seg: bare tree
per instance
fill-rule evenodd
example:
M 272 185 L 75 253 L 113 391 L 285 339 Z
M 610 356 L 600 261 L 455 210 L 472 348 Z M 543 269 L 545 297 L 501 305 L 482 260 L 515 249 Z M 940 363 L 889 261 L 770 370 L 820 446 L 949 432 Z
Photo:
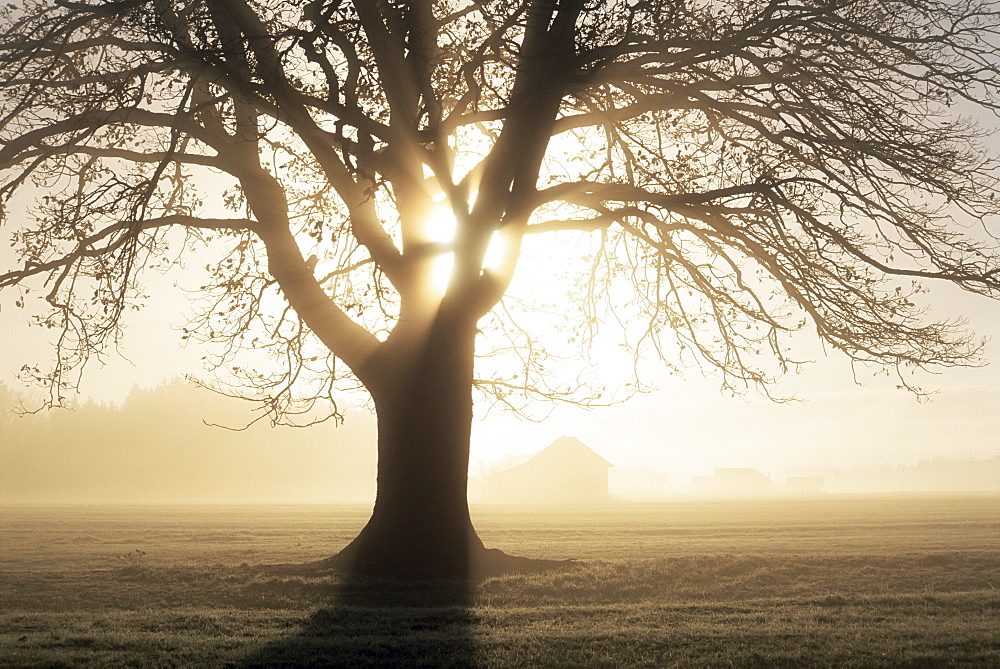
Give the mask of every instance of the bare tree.
M 541 308 L 510 289 L 516 266 L 533 239 L 556 236 L 574 239 L 559 267 L 576 284 L 553 309 L 568 315 L 568 335 L 586 341 L 609 316 L 620 319 L 628 344 L 678 365 L 694 362 L 717 369 L 730 389 L 764 388 L 789 365 L 788 334 L 804 327 L 851 358 L 889 367 L 969 364 L 978 347 L 952 323 L 931 322 L 917 303 L 923 280 L 937 279 L 995 298 L 1000 264 L 988 220 L 998 211 L 996 165 L 971 117 L 997 112 L 999 15 L 988 0 L 447 0 L 437 2 L 225 0 L 30 1 L 2 10 L 0 156 L 5 222 L 21 260 L 0 276 L 0 287 L 45 298 L 37 319 L 60 333 L 54 368 L 25 367 L 59 403 L 86 361 L 120 340 L 123 313 L 143 302 L 139 272 L 209 257 L 201 309 L 182 336 L 214 344 L 211 362 L 263 399 L 273 421 L 282 420 L 304 400 L 333 399 L 348 384 L 370 392 L 379 423 L 378 495 L 371 521 L 337 559 L 369 573 L 464 574 L 472 562 L 505 560 L 481 544 L 469 519 L 466 489 L 474 385 L 516 408 L 540 399 L 594 400 L 596 390 L 549 382 L 542 333 L 523 327 L 522 314 Z M 481 356 L 510 356 L 492 375 L 474 375 L 477 339 Z M 269 351 L 280 366 L 236 364 L 247 349 Z

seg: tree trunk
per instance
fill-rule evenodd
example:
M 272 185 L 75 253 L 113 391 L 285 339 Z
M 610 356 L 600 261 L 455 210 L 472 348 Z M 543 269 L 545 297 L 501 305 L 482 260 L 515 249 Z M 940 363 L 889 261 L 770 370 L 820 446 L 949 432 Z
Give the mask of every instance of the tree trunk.
M 358 537 L 335 558 L 340 566 L 357 572 L 396 577 L 468 577 L 472 563 L 485 551 L 471 523 L 467 498 L 467 487 L 472 414 L 472 390 L 475 323 L 450 322 L 440 318 L 421 341 L 388 341 L 375 359 L 377 383 L 370 384 L 378 419 L 378 464 L 377 497 L 372 516 Z

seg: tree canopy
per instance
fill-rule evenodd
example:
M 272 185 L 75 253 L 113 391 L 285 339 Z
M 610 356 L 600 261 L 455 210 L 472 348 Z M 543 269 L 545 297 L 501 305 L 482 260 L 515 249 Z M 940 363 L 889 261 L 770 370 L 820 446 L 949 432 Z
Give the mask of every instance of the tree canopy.
M 367 385 L 378 373 L 366 362 L 391 336 L 423 331 L 443 310 L 463 310 L 507 338 L 488 353 L 513 355 L 518 362 L 477 383 L 504 398 L 519 393 L 563 397 L 545 376 L 545 349 L 516 316 L 524 294 L 504 299 L 525 241 L 534 236 L 573 236 L 572 292 L 549 307 L 578 316 L 567 321 L 582 341 L 612 312 L 629 321 L 630 344 L 660 353 L 669 364 L 700 362 L 721 370 L 726 386 L 765 385 L 770 377 L 756 352 L 790 364 L 785 334 L 805 326 L 854 359 L 893 365 L 962 364 L 977 348 L 950 323 L 927 322 L 916 298 L 925 279 L 945 279 L 969 291 L 995 296 L 999 263 L 987 220 L 997 212 L 995 161 L 972 117 L 997 111 L 997 17 L 990 3 L 975 0 L 697 1 L 682 0 L 377 2 L 208 0 L 63 1 L 9 5 L 2 14 L 0 156 L 5 223 L 21 261 L 0 276 L 0 288 L 40 289 L 48 308 L 37 319 L 61 332 L 56 367 L 25 370 L 51 385 L 57 403 L 86 360 L 120 339 L 122 312 L 142 302 L 140 271 L 182 264 L 188 249 L 209 260 L 200 310 L 182 336 L 218 344 L 215 362 L 249 386 L 267 389 L 277 419 L 296 390 L 306 397 L 332 396 L 345 378 Z M 270 350 L 282 369 L 252 370 L 236 364 L 244 348 Z M 37 197 L 25 216 L 17 191 Z M 564 397 L 584 400 L 593 396 L 573 386 Z

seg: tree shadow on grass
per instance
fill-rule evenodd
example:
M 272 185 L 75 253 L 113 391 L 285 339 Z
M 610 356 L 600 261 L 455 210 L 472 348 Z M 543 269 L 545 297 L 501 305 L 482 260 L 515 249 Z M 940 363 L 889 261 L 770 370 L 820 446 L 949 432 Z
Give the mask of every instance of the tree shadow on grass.
M 297 633 L 266 645 L 255 652 L 239 666 L 245 667 L 381 667 L 394 666 L 473 667 L 477 665 L 474 631 L 477 620 L 471 609 L 473 583 L 460 580 L 396 581 L 343 573 L 331 576 L 339 581 L 331 593 L 331 602 L 314 613 Z

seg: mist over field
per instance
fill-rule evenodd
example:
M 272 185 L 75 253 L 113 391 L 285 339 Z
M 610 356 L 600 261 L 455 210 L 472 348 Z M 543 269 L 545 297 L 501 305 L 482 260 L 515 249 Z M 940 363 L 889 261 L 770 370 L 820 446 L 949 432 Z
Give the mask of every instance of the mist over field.
M 360 411 L 339 427 L 330 422 L 305 429 L 273 428 L 262 422 L 237 431 L 208 425 L 205 421 L 240 429 L 255 417 L 244 403 L 178 382 L 147 390 L 134 388 L 119 406 L 84 403 L 74 409 L 6 419 L 0 451 L 3 467 L 0 501 L 24 501 L 277 500 L 369 503 L 373 500 L 376 463 L 374 417 Z
M 8 415 L 2 424 L 0 502 L 241 501 L 371 503 L 375 496 L 376 433 L 374 416 L 362 409 L 352 410 L 340 426 L 331 421 L 300 429 L 248 423 L 255 417 L 248 404 L 178 381 L 147 389 L 134 387 L 119 404 L 82 402 L 73 409 L 25 416 Z M 580 444 L 595 457 L 607 461 L 605 494 L 598 501 L 660 499 L 681 496 L 723 497 L 795 496 L 838 493 L 1000 491 L 1000 457 L 924 458 L 872 467 L 837 467 L 835 462 L 801 465 L 776 472 L 756 463 L 768 460 L 749 446 L 739 453 L 698 469 L 669 466 L 671 451 L 682 447 L 667 441 L 661 453 L 649 454 L 650 467 L 607 437 L 582 428 Z M 469 496 L 474 503 L 536 503 L 541 498 L 498 493 L 502 472 L 521 466 L 549 445 L 543 423 L 531 438 L 512 445 L 508 454 L 472 463 Z M 555 482 L 574 466 L 575 454 L 555 459 L 544 477 Z M 0 399 L 13 406 L 14 394 L 6 389 Z

